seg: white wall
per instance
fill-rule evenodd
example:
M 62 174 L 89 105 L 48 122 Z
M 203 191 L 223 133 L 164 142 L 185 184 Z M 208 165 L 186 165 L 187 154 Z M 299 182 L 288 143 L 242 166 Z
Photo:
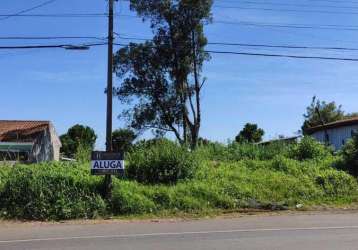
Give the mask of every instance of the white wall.
M 330 144 L 334 147 L 335 150 L 340 150 L 345 143 L 352 137 L 352 132 L 357 132 L 358 130 L 358 125 L 354 125 L 350 126 L 345 126 L 336 128 L 328 129 L 327 128 L 327 132 L 329 136 L 329 140 Z M 323 131 L 319 131 L 314 133 L 310 136 L 323 143 L 325 143 L 325 132 Z

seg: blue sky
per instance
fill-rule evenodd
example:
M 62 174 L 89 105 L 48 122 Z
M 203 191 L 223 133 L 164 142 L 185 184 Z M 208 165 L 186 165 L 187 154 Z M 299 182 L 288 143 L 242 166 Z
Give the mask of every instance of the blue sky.
M 203 75 L 209 78 L 203 94 L 203 120 L 201 136 L 221 142 L 234 138 L 246 122 L 256 123 L 266 131 L 265 139 L 270 139 L 282 134 L 288 136 L 299 130 L 303 120 L 302 115 L 314 94 L 323 100 L 333 100 L 342 105 L 346 112 L 358 112 L 358 86 L 357 82 L 358 62 L 346 62 L 257 57 L 230 55 L 213 55 L 212 60 L 205 65 Z M 52 120 L 59 134 L 65 133 L 70 126 L 78 123 L 93 127 L 98 135 L 97 148 L 104 148 L 105 119 L 106 47 L 97 47 L 87 51 L 69 51 L 60 49 L 38 50 L 0 50 L 0 119 L 13 119 Z M 242 0 L 217 0 L 213 9 L 214 23 L 206 27 L 206 33 L 210 42 L 220 42 L 287 45 L 358 47 L 358 31 L 278 28 L 274 27 L 260 27 L 218 23 L 222 21 L 286 24 L 329 25 L 343 25 L 358 26 L 358 15 L 346 13 L 320 13 L 308 12 L 313 10 L 332 12 L 358 12 L 358 3 L 303 0 L 298 3 L 312 7 L 296 6 L 297 1 L 272 0 L 268 1 L 256 0 L 250 3 Z M 87 36 L 106 37 L 107 21 L 105 17 L 85 18 L 57 18 L 14 17 L 0 21 L 0 36 Z M 107 2 L 103 0 L 58 0 L 51 4 L 27 14 L 93 13 L 106 13 Z M 346 57 L 358 58 L 358 52 L 346 52 L 310 50 L 300 50 L 212 46 L 208 49 L 227 51 Z M 115 19 L 115 31 L 125 36 L 138 37 L 150 37 L 151 33 L 147 23 L 142 23 L 140 19 L 121 16 Z M 40 4 L 44 0 L 2 0 L 0 14 L 10 14 Z M 14 41 L 0 40 L 0 46 L 49 43 L 69 43 L 68 39 L 61 41 Z M 121 0 L 116 7 L 116 12 L 122 14 L 136 15 L 129 11 L 127 3 Z M 114 99 L 114 115 L 118 115 L 122 110 L 120 102 Z M 114 129 L 125 125 L 114 116 Z M 95 40 L 70 40 L 74 43 L 87 42 L 99 42 Z M 237 7 L 260 8 L 254 9 L 221 8 L 226 7 Z M 267 11 L 268 8 L 274 9 L 282 11 Z M 116 86 L 121 83 L 115 78 Z M 327 6 L 334 6 L 342 8 L 332 8 Z M 278 4 L 293 4 L 292 6 Z

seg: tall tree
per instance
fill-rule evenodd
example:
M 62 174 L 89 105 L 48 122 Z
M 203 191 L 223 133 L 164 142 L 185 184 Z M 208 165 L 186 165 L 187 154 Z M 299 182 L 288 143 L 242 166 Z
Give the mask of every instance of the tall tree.
M 324 101 L 320 101 L 316 96 L 313 96 L 311 104 L 307 108 L 304 117 L 305 120 L 302 129 L 303 133 L 306 134 L 308 129 L 317 126 L 344 119 L 350 117 L 355 116 L 355 114 L 346 114 L 342 109 L 341 105 L 337 106 L 336 102 L 330 102 L 328 103 Z
M 60 136 L 60 139 L 62 144 L 61 151 L 65 156 L 70 157 L 74 157 L 80 147 L 83 148 L 89 149 L 93 149 L 96 141 L 97 137 L 93 129 L 87 126 L 79 125 L 75 125 L 68 130 L 66 134 Z
M 263 137 L 265 133 L 263 129 L 259 128 L 257 124 L 254 124 L 248 123 L 244 126 L 243 130 L 240 131 L 239 135 L 235 138 L 236 142 L 241 143 L 256 143 L 261 142 Z
M 160 133 L 173 132 L 179 142 L 183 144 L 189 143 L 193 149 L 197 145 L 201 123 L 201 101 L 200 94 L 205 81 L 201 75 L 203 63 L 210 58 L 204 49 L 207 43 L 204 33 L 203 26 L 211 21 L 211 12 L 212 0 L 130 0 L 130 8 L 145 20 L 150 20 L 154 36 L 152 40 L 142 43 L 132 43 L 116 53 L 115 60 L 115 71 L 118 77 L 123 79 L 123 84 L 116 92 L 121 101 L 133 104 L 131 108 L 121 114 L 128 118 L 131 127 L 137 130 L 150 129 L 155 130 Z

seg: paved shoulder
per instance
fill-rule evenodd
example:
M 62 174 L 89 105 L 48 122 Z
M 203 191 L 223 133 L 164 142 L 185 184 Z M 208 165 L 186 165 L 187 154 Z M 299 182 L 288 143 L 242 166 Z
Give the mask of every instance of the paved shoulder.
M 358 244 L 358 213 L 347 213 L 343 214 L 286 215 L 276 216 L 256 216 L 231 219 L 219 219 L 182 222 L 173 222 L 167 221 L 158 223 L 144 222 L 117 222 L 93 224 L 7 224 L 0 226 L 0 249 L 105 249 L 186 249 L 314 249 L 355 249 Z

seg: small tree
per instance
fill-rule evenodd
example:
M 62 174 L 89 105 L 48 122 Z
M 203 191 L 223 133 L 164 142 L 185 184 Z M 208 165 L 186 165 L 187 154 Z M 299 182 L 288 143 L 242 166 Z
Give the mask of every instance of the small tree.
M 137 135 L 132 130 L 128 129 L 117 129 L 119 130 L 115 130 L 112 134 L 112 138 L 113 150 L 115 152 L 125 152 L 129 151 L 132 146 L 134 141 L 137 137 Z
M 263 129 L 257 127 L 259 126 L 256 124 L 247 123 L 243 129 L 236 138 L 236 142 L 241 143 L 256 143 L 261 142 L 263 137 L 265 133 Z
M 303 134 L 307 134 L 307 130 L 312 127 L 313 127 L 326 124 L 332 122 L 344 119 L 349 116 L 352 116 L 350 115 L 345 115 L 344 111 L 342 111 L 341 106 L 342 105 L 337 106 L 335 102 L 330 102 L 328 103 L 324 101 L 321 101 L 314 96 L 310 105 L 311 106 L 308 106 L 306 110 L 306 114 L 304 114 L 305 121 L 302 127 Z
M 342 149 L 340 153 L 342 157 L 342 161 L 339 165 L 340 168 L 348 172 L 354 176 L 358 177 L 358 134 L 354 134 L 352 139 L 348 142 L 346 144 Z
M 72 127 L 71 127 L 66 134 L 62 135 L 60 138 L 62 144 L 61 151 L 65 156 L 70 157 L 74 157 L 78 152 L 78 150 L 80 146 L 91 150 L 94 148 L 97 137 L 93 129 L 87 126 L 80 125 L 76 125 Z

